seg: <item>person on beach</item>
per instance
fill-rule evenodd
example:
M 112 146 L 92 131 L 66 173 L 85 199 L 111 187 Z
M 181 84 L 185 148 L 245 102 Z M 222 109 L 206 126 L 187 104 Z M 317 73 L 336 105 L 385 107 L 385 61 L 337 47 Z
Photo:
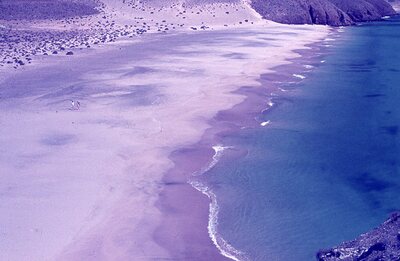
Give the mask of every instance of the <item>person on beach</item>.
M 71 102 L 71 108 L 69 109 L 74 110 L 79 110 L 80 108 L 80 102 L 78 101 L 70 100 Z

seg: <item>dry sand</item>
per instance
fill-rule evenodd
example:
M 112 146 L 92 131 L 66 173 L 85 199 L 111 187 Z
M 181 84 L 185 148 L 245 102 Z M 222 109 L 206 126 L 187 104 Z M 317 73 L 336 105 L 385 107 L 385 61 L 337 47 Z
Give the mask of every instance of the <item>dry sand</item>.
M 46 10 L 46 0 L 33 3 L 42 7 L 38 9 L 44 13 L 43 17 L 54 16 L 54 19 L 39 19 L 40 15 L 31 17 L 27 8 L 27 19 L 3 19 L 0 15 L 0 68 L 5 67 L 19 68 L 30 64 L 42 56 L 63 56 L 71 51 L 75 54 L 89 48 L 96 48 L 107 43 L 114 42 L 120 39 L 130 39 L 139 37 L 144 34 L 154 33 L 165 34 L 178 31 L 197 30 L 211 30 L 223 27 L 244 27 L 266 22 L 244 1 L 237 0 L 207 1 L 195 1 L 123 0 L 84 0 L 80 1 L 72 0 L 63 0 L 64 4 L 59 6 L 60 10 L 69 6 L 65 3 L 88 3 L 92 7 L 93 1 L 98 3 L 96 8 L 99 12 L 98 14 L 70 16 L 65 17 L 65 12 L 54 13 L 53 9 L 57 9 L 57 5 L 50 10 Z M 22 13 L 25 7 L 24 2 L 20 2 L 19 8 Z M 91 13 L 90 7 L 86 12 Z
M 3 260 L 160 260 L 169 258 L 169 253 L 153 240 L 154 230 L 162 218 L 160 210 L 154 205 L 163 186 L 161 181 L 164 173 L 174 166 L 168 157 L 171 152 L 180 147 L 197 142 L 209 126 L 207 122 L 219 112 L 243 101 L 244 96 L 231 93 L 242 86 L 259 86 L 258 77 L 263 73 L 271 71 L 275 66 L 287 63 L 286 59 L 298 57 L 293 51 L 326 37 L 330 28 L 315 26 L 287 26 L 271 23 L 247 26 L 233 30 L 216 29 L 206 32 L 181 32 L 165 36 L 146 36 L 131 44 L 117 44 L 109 51 L 96 51 L 64 60 L 63 64 L 38 67 L 28 67 L 9 77 L 3 70 L 4 81 L 0 82 L 0 180 L 0 212 L 8 214 L 0 216 L 0 250 Z M 82 102 L 79 110 L 70 110 L 70 99 Z

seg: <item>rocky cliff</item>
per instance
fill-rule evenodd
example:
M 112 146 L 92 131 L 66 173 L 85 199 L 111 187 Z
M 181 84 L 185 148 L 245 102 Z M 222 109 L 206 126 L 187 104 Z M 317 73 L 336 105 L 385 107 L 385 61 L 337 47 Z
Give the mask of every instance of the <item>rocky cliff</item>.
M 252 0 L 252 7 L 266 19 L 282 23 L 295 24 L 324 24 L 336 26 L 343 25 L 351 25 L 357 22 L 366 21 L 379 20 L 383 16 L 396 14 L 395 12 L 390 4 L 384 0 L 284 0 Z
M 395 213 L 379 227 L 370 232 L 362 235 L 354 241 L 347 242 L 342 244 L 337 247 L 327 250 L 321 250 L 317 255 L 317 260 L 322 261 L 333 261 L 342 260 L 355 261 L 360 260 L 364 261 L 375 260 L 400 260 L 400 213 Z

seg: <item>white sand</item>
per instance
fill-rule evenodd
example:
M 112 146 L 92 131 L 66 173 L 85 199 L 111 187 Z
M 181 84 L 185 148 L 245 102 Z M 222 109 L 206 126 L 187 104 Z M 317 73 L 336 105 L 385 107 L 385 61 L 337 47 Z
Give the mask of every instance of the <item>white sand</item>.
M 25 22 L 11 23 L 12 27 L 21 29 L 48 30 L 60 30 L 60 31 L 92 29 L 98 30 L 102 29 L 106 29 L 111 33 L 115 33 L 116 31 L 133 30 L 140 28 L 146 29 L 147 33 L 156 33 L 167 31 L 185 30 L 189 29 L 206 30 L 223 27 L 247 27 L 252 24 L 265 23 L 257 12 L 254 11 L 246 1 L 216 2 L 212 3 L 200 2 L 196 4 L 184 3 L 189 1 L 158 1 L 141 1 L 141 2 L 133 0 L 100 0 L 103 4 L 101 10 L 103 11 L 97 15 L 61 20 L 53 20 L 50 24 L 47 20 L 37 21 L 33 23 Z
M 230 93 L 242 86 L 259 86 L 258 77 L 278 65 L 287 63 L 286 59 L 299 56 L 291 51 L 313 42 L 325 38 L 328 33 L 328 27 L 286 26 L 271 23 L 229 31 L 217 30 L 205 33 L 185 33 L 164 37 L 160 36 L 144 37 L 140 42 L 115 48 L 109 52 L 92 52 L 81 58 L 77 56 L 66 61 L 59 68 L 43 67 L 38 72 L 66 70 L 76 70 L 77 77 L 67 82 L 60 81 L 50 89 L 34 90 L 30 84 L 40 87 L 40 83 L 27 81 L 25 98 L 0 99 L 0 214 L 0 252 L 3 260 L 153 260 L 157 258 L 168 258 L 168 253 L 152 241 L 152 234 L 162 215 L 155 206 L 162 176 L 172 165 L 168 158 L 169 153 L 180 146 L 195 143 L 208 127 L 207 121 L 219 111 L 240 103 L 245 97 Z M 56 92 L 72 83 L 84 87 L 71 93 Z M 71 111 L 68 99 L 79 99 L 82 105 L 81 110 Z M 137 74 L 129 73 L 140 67 L 146 67 L 145 71 Z M 0 88 L 7 90 L 13 88 L 0 83 Z M 23 78 L 25 72 L 21 71 L 19 77 Z M 234 59 L 238 54 L 243 59 Z M 28 68 L 26 73 L 35 68 Z M 85 63 L 94 65 L 95 69 Z
M 37 62 L 38 58 L 44 55 L 49 56 L 65 56 L 71 49 L 75 55 L 88 48 L 97 48 L 107 43 L 113 42 L 119 39 L 130 39 L 140 37 L 144 34 L 164 34 L 177 31 L 198 30 L 212 30 L 222 28 L 242 28 L 266 23 L 261 18 L 249 5 L 247 1 L 235 0 L 210 1 L 194 0 L 161 0 L 97 0 L 102 4 L 98 8 L 100 13 L 95 15 L 53 20 L 5 21 L 0 19 L 0 26 L 13 29 L 5 34 L 17 36 L 13 42 L 13 49 L 6 44 L 0 44 L 0 71 L 4 68 L 20 68 Z M 29 37 L 22 36 L 16 31 L 29 31 Z M 45 40 L 36 37 L 39 33 Z

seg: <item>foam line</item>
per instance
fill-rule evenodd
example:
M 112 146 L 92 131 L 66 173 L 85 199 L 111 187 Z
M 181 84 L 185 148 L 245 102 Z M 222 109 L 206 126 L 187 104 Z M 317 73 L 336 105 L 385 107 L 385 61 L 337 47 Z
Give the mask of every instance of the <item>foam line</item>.
M 218 220 L 219 206 L 217 202 L 217 198 L 214 192 L 208 187 L 201 183 L 196 181 L 189 182 L 194 188 L 207 196 L 211 201 L 209 207 L 209 213 L 208 232 L 210 237 L 214 244 L 223 256 L 236 261 L 248 261 L 248 259 L 243 252 L 236 249 L 230 244 L 217 232 L 218 224 Z

